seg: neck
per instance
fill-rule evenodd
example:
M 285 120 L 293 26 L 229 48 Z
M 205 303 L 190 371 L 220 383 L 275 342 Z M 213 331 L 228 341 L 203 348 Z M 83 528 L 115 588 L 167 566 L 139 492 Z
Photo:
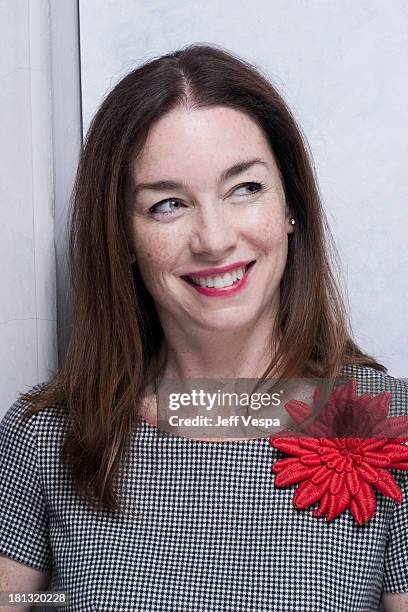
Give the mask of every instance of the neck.
M 259 378 L 265 371 L 271 362 L 274 354 L 275 340 L 272 335 L 274 317 L 269 316 L 244 329 L 216 332 L 207 330 L 187 329 L 174 324 L 163 326 L 165 340 L 160 348 L 159 359 L 161 374 L 162 378 Z M 269 376 L 276 376 L 273 371 Z

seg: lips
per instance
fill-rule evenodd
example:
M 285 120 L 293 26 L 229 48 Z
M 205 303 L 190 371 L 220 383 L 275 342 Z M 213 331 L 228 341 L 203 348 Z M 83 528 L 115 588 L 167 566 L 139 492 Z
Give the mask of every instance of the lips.
M 234 295 L 242 290 L 247 284 L 249 279 L 252 274 L 256 259 L 243 266 L 245 271 L 242 277 L 231 285 L 220 287 L 203 286 L 200 284 L 196 284 L 193 280 L 186 276 L 181 277 L 192 289 L 199 293 L 208 297 L 228 297 Z
M 196 271 L 192 271 L 188 272 L 182 276 L 184 278 L 193 276 L 198 277 L 202 277 L 222 275 L 231 270 L 241 267 L 247 267 L 249 264 L 254 262 L 256 260 L 251 260 L 247 261 L 243 260 L 225 266 L 203 269 Z
M 245 271 L 254 264 L 256 260 L 246 261 L 239 261 L 230 265 L 228 265 L 216 268 L 212 268 L 202 269 L 198 271 L 192 271 L 185 274 L 181 276 L 182 279 L 187 281 L 191 283 L 191 277 L 200 277 L 217 276 L 221 276 L 227 272 L 241 267 L 245 267 Z

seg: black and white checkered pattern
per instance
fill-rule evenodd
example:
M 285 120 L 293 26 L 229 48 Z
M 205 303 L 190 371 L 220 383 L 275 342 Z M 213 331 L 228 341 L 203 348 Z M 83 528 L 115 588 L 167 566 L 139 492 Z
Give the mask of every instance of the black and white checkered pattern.
M 400 470 L 391 470 L 404 492 L 404 501 L 401 505 L 376 491 L 377 507 L 374 517 L 364 525 L 357 525 L 348 509 L 331 522 L 311 516 L 312 509 L 296 509 L 291 502 L 296 486 L 275 487 L 271 463 L 287 455 L 272 447 L 267 438 L 231 442 L 201 442 L 170 435 L 158 435 L 156 429 L 144 421 L 132 437 L 132 459 L 126 478 L 126 499 L 135 512 L 116 517 L 85 507 L 76 494 L 65 467 L 60 464 L 58 454 L 64 428 L 62 413 L 51 406 L 24 423 L 18 419 L 26 405 L 17 400 L 7 411 L 0 424 L 0 552 L 35 568 L 52 571 L 51 589 L 66 589 L 70 598 L 66 611 L 153 612 L 369 612 L 379 611 L 381 592 L 408 592 L 408 472 Z M 359 392 L 389 390 L 394 394 L 390 416 L 408 415 L 408 383 L 368 368 L 349 368 L 345 372 L 357 377 Z

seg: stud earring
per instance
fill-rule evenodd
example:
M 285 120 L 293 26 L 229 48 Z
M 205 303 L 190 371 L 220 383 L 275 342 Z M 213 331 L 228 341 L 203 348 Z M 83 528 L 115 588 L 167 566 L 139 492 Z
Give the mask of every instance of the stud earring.
M 291 225 L 294 225 L 295 223 L 295 219 L 292 217 L 290 220 Z

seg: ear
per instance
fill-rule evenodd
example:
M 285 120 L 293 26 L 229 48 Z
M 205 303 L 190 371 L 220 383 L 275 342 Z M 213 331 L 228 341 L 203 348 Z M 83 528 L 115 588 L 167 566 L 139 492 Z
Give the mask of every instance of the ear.
M 286 208 L 285 215 L 286 219 L 286 223 L 287 233 L 293 233 L 295 230 L 296 224 L 296 220 L 293 213 L 292 213 L 288 207 L 287 205 Z M 295 221 L 294 225 L 292 222 L 293 218 Z

